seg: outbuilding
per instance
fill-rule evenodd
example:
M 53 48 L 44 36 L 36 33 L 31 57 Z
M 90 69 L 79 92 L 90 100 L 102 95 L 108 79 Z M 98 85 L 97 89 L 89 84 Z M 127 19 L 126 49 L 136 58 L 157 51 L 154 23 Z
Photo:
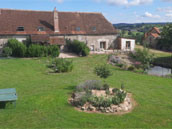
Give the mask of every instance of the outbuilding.
M 118 50 L 127 51 L 134 51 L 135 47 L 135 39 L 129 38 L 119 37 L 117 40 L 116 47 Z

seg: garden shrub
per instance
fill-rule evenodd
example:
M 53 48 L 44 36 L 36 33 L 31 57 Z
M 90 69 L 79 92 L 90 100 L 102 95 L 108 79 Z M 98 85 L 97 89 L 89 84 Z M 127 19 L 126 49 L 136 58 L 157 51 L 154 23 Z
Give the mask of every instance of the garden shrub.
M 39 57 L 44 56 L 44 47 L 40 45 L 37 44 L 33 44 L 29 46 L 28 51 L 27 50 L 28 57 Z
M 93 106 L 98 107 L 110 107 L 110 106 L 112 103 L 112 99 L 110 98 L 104 98 L 103 96 L 99 97 L 95 96 L 93 96 L 89 98 L 89 101 Z
M 109 85 L 108 84 L 104 84 L 103 87 L 104 90 L 109 90 Z
M 8 46 L 11 50 L 12 48 L 12 53 L 11 55 L 15 57 L 43 57 L 41 56 L 45 57 L 47 56 L 58 57 L 60 52 L 59 47 L 56 45 L 50 45 L 48 46 L 36 44 L 31 44 L 31 42 L 27 41 L 26 41 L 23 43 L 20 42 L 16 39 L 9 39 L 8 41 L 7 48 Z M 6 51 L 6 52 L 10 49 L 4 51 Z
M 114 93 L 116 93 L 120 91 L 120 89 L 116 88 L 115 88 L 111 91 Z
M 3 50 L 2 54 L 4 57 L 8 57 L 12 55 L 12 49 L 8 47 L 5 47 Z
M 78 41 L 79 40 L 70 41 L 72 40 L 67 40 L 66 43 L 66 45 L 68 49 L 69 50 L 77 54 L 78 55 L 85 56 L 89 55 L 90 50 L 88 46 L 87 47 L 86 43 Z
M 134 71 L 135 69 L 135 67 L 133 66 L 129 66 L 128 69 L 130 71 Z
M 86 82 L 81 84 L 76 87 L 76 90 L 79 91 L 86 91 L 87 89 L 92 90 L 99 90 L 104 89 L 103 85 L 102 85 L 101 81 L 97 80 L 90 80 L 86 81 Z
M 7 46 L 12 49 L 12 56 L 17 57 L 24 57 L 26 53 L 27 49 L 26 45 L 25 45 L 17 40 L 15 39 L 9 39 L 8 42 Z
M 106 78 L 112 75 L 112 74 L 108 66 L 106 65 L 102 65 L 95 67 L 95 70 L 94 71 L 97 75 L 98 76 L 101 78 Z
M 114 97 L 112 99 L 112 103 L 116 105 L 120 104 L 120 103 L 124 102 L 124 98 L 125 99 L 127 94 L 126 93 L 126 92 L 119 90 L 118 89 L 115 93 Z
M 123 64 L 117 64 L 119 63 L 115 64 L 116 66 L 121 68 L 125 65 Z
M 59 51 L 59 47 L 56 45 L 50 45 L 48 46 L 36 44 L 31 44 L 28 48 L 28 53 L 27 53 L 29 57 L 42 57 L 40 56 L 46 57 L 47 56 L 58 57 L 60 52 Z
M 152 54 L 150 54 L 149 49 L 145 48 L 143 50 L 139 49 L 135 49 L 137 50 L 135 52 L 130 54 L 130 56 L 134 58 L 135 60 L 142 63 L 142 67 L 143 69 L 147 69 L 150 68 L 151 64 L 152 63 L 154 59 L 154 55 Z
M 60 53 L 59 47 L 56 45 L 49 45 L 48 48 L 48 55 L 49 55 L 53 57 L 58 57 Z
M 73 61 L 61 58 L 57 58 L 59 59 L 55 59 L 52 64 L 53 66 L 54 71 L 60 73 L 64 72 L 68 72 L 72 71 L 73 67 Z

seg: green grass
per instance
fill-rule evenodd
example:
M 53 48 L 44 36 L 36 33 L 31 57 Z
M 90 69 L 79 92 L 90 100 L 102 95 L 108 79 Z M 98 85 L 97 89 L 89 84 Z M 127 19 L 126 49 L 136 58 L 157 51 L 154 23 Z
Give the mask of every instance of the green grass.
M 88 57 L 73 59 L 74 63 L 74 69 L 72 72 L 59 74 L 49 73 L 46 64 L 47 59 L 4 59 L 0 60 L 0 89 L 5 88 L 16 88 L 18 95 L 17 107 L 14 109 L 10 109 L 0 110 L 0 128 L 141 128 L 172 128 L 172 79 L 158 77 L 139 74 L 127 71 L 123 71 L 111 66 L 113 75 L 106 80 L 112 87 L 120 87 L 121 83 L 125 82 L 126 86 L 125 87 L 127 91 L 132 93 L 134 98 L 137 102 L 138 106 L 131 113 L 120 116 L 99 114 L 91 114 L 77 111 L 68 103 L 68 99 L 73 91 L 76 85 L 84 81 L 91 79 L 99 79 L 93 72 L 93 70 L 96 65 L 105 63 L 108 55 L 91 55 Z

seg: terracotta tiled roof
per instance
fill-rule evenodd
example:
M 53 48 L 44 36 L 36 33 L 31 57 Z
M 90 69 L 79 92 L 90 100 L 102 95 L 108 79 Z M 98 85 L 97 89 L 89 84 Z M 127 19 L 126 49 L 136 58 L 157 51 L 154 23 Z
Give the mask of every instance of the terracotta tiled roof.
M 49 40 L 49 35 L 31 35 L 31 41 L 34 42 L 42 42 L 43 41 L 48 42 Z
M 161 37 L 160 36 L 160 32 L 159 28 L 155 27 L 153 27 L 150 31 L 145 33 L 144 35 L 144 39 L 145 39 L 151 35 L 155 38 Z M 156 32 L 155 33 L 155 31 L 156 31 Z
M 161 37 L 160 36 L 160 35 L 156 33 L 149 33 L 155 38 Z
M 65 43 L 65 39 L 64 38 L 56 37 L 50 37 L 50 39 L 49 43 L 52 45 L 64 45 Z
M 155 30 L 159 35 L 160 33 L 160 32 L 159 28 L 155 27 L 152 28 Z
M 25 34 L 29 34 L 27 35 L 34 34 L 54 34 L 54 18 L 53 11 L 34 11 L 18 10 L 0 9 L 0 34 L 21 34 L 19 35 Z M 59 12 L 59 23 L 60 31 L 56 34 L 99 34 L 97 35 L 104 34 L 113 34 L 117 33 L 112 24 L 107 21 L 101 13 L 90 13 L 70 12 Z M 24 27 L 25 31 L 21 32 L 16 31 L 18 26 L 19 27 Z M 44 27 L 45 31 L 40 32 L 39 30 L 38 32 L 38 27 Z M 80 27 L 79 31 L 76 30 L 76 27 Z M 96 30 L 91 29 L 94 27 Z
M 46 42 L 52 45 L 64 45 L 65 44 L 65 40 L 64 37 L 53 36 L 45 35 L 31 35 L 31 41 L 37 43 L 42 42 Z

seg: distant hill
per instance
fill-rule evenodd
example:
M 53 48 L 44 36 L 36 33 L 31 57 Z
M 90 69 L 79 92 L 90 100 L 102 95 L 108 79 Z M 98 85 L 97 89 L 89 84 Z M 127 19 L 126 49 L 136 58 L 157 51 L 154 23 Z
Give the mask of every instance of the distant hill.
M 131 31 L 145 32 L 149 30 L 151 28 L 155 26 L 161 29 L 162 29 L 164 25 L 168 24 L 170 23 L 167 23 L 163 22 L 165 23 L 159 22 L 155 23 L 132 23 L 134 24 L 123 23 L 113 24 L 113 26 L 117 29 Z

